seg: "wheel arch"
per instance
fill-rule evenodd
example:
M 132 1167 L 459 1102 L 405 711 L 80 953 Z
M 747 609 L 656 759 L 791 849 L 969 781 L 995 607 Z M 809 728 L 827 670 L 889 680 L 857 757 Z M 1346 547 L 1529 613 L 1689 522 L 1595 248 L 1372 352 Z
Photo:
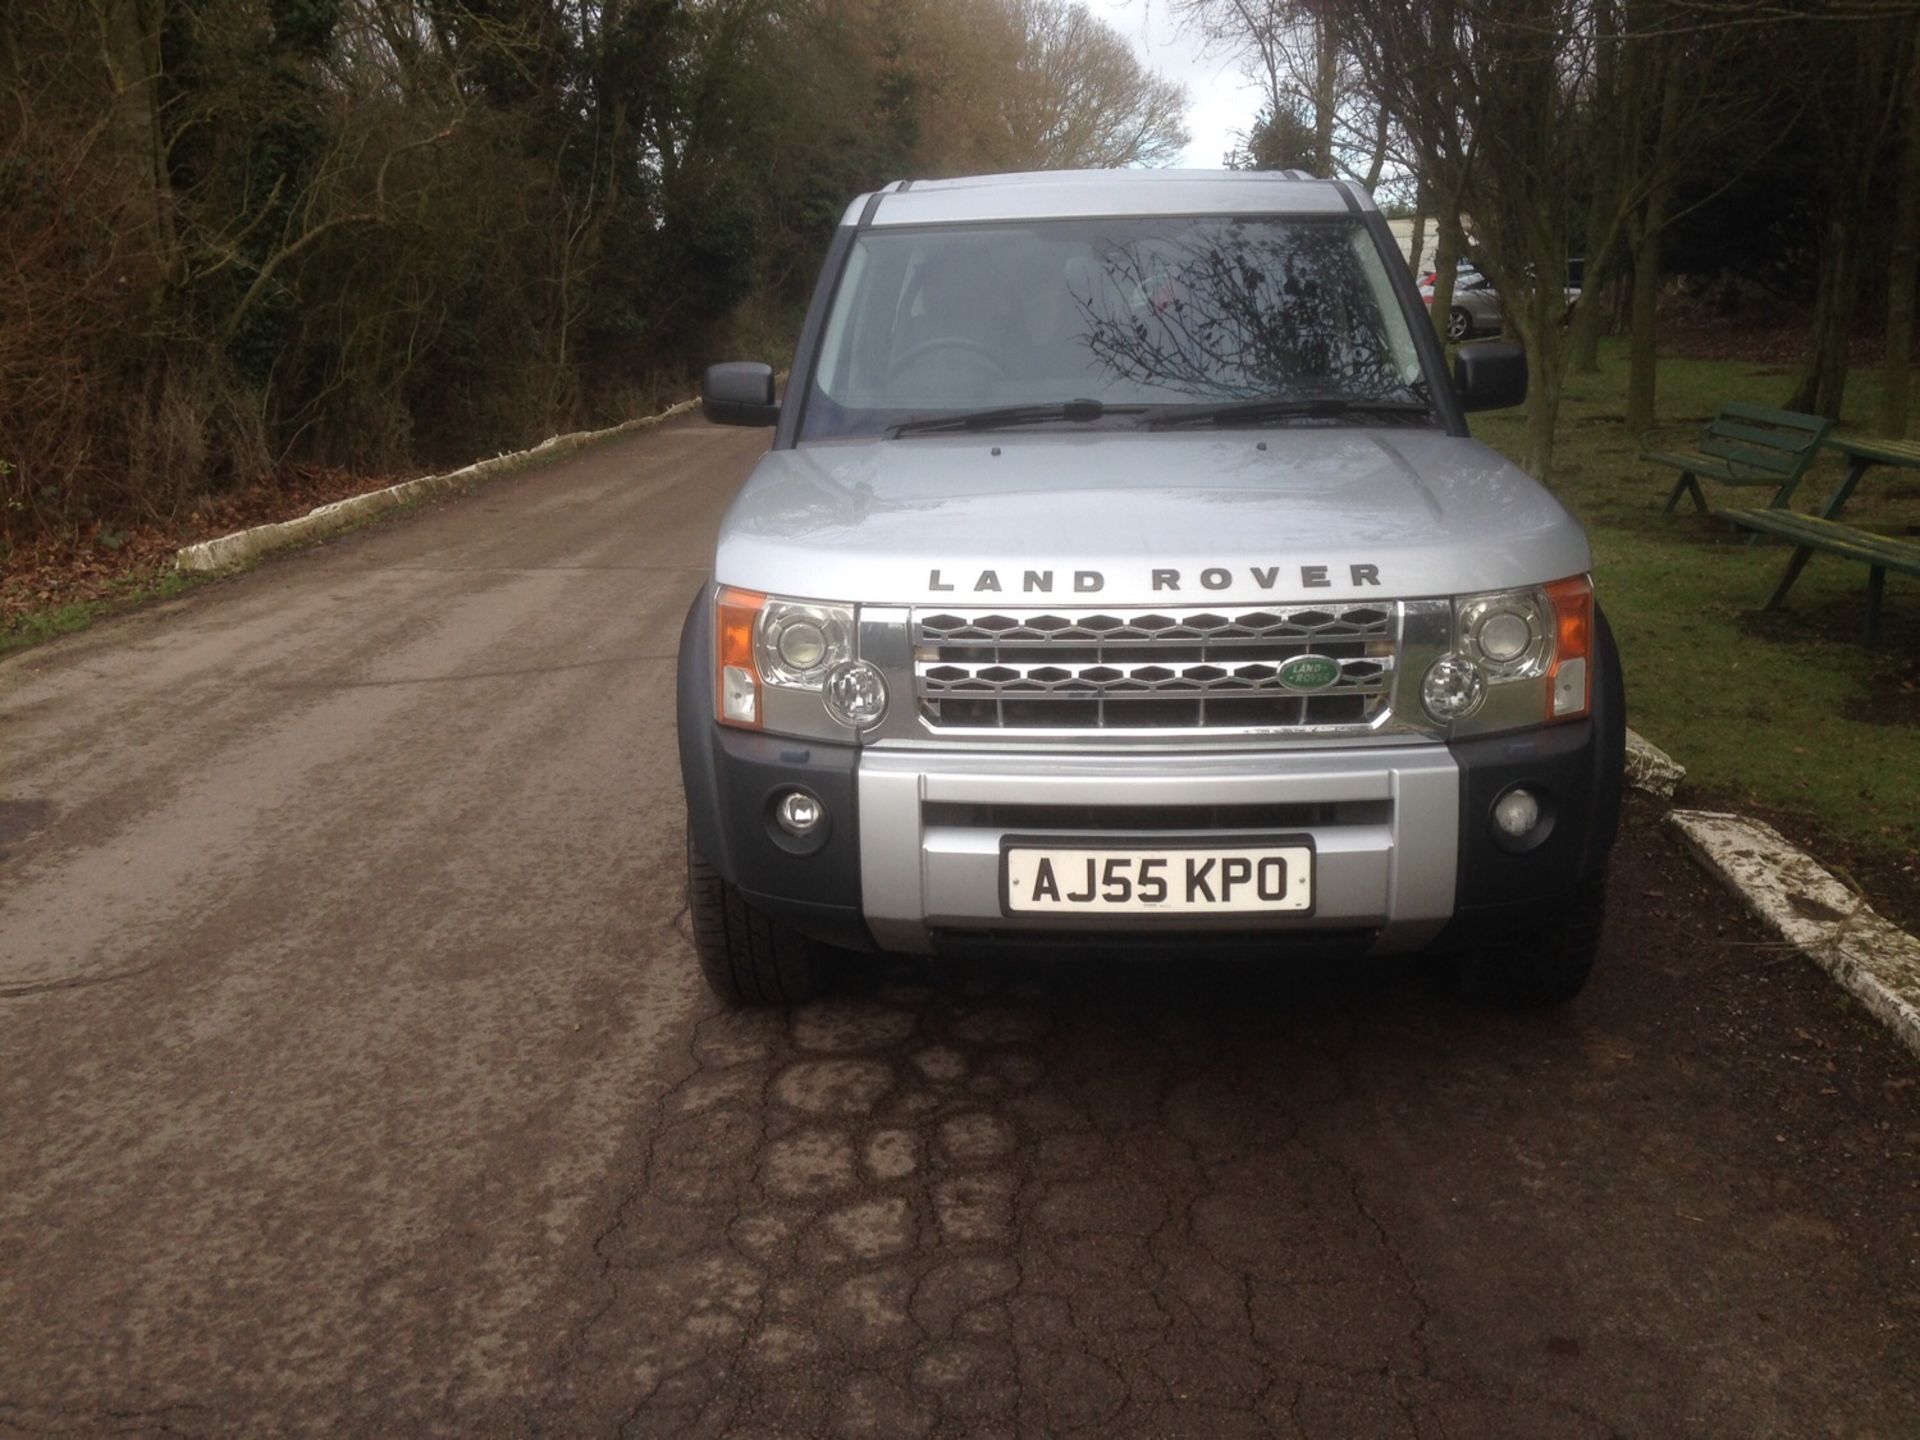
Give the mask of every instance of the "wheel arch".
M 676 666 L 676 730 L 689 836 L 696 849 L 722 876 L 735 873 L 721 812 L 721 786 L 714 747 L 710 742 L 714 696 L 711 584 L 704 583 L 693 598 L 682 627 Z

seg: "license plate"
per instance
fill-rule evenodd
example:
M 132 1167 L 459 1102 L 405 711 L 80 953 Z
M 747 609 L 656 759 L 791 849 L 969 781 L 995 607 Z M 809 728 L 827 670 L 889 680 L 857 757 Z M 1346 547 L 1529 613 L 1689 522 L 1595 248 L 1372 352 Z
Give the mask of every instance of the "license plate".
M 1002 877 L 1004 905 L 1008 913 L 1199 914 L 1255 912 L 1304 913 L 1313 906 L 1313 848 L 1304 839 L 1270 843 L 1159 847 L 1066 845 L 1008 841 L 1003 848 Z

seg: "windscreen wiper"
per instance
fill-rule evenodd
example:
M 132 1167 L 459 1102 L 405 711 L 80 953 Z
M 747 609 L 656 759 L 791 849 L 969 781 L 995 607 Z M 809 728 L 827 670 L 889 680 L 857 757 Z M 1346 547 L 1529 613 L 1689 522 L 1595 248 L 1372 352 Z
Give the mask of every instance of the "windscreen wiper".
M 1107 405 L 1098 400 L 1081 398 L 1058 403 L 1022 405 L 946 413 L 908 418 L 887 427 L 887 438 L 896 438 L 909 433 L 985 430 L 1055 420 L 1090 422 L 1110 415 L 1142 413 L 1150 407 L 1143 405 Z
M 1321 419 L 1349 416 L 1432 416 L 1433 408 L 1426 402 L 1338 396 L 1322 396 L 1287 399 L 1267 398 L 1188 408 L 1161 414 L 1148 422 L 1148 428 L 1164 428 L 1187 425 L 1241 423 L 1257 424 L 1298 418 Z

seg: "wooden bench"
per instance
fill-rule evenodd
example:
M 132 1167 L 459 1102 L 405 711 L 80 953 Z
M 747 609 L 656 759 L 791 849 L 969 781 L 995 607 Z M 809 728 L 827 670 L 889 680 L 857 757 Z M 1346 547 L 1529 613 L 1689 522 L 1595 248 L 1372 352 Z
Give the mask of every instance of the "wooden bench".
M 1641 460 L 1681 471 L 1662 513 L 1672 515 L 1683 493 L 1690 493 L 1699 514 L 1710 510 L 1698 482 L 1702 477 L 1733 486 L 1767 486 L 1776 489 L 1770 506 L 1784 509 L 1834 422 L 1821 417 L 1737 403 L 1727 403 L 1707 429 L 1696 451 L 1641 451 Z
M 1816 516 L 1769 508 L 1722 509 L 1714 513 L 1737 526 L 1786 539 L 1796 547 L 1787 568 L 1764 608 L 1771 611 L 1781 605 L 1814 551 L 1823 550 L 1870 566 L 1863 641 L 1871 646 L 1877 638 L 1887 570 L 1920 577 L 1920 542 L 1869 531 Z

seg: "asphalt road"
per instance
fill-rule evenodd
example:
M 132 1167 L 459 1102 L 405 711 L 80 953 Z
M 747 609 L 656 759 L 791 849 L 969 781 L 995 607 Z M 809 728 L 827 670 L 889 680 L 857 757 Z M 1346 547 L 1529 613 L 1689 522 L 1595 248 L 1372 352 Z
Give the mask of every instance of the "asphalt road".
M 1767 945 L 1637 806 L 1623 842 L 1605 957 L 1587 995 L 1556 1015 L 1483 1014 L 1430 998 L 1413 969 L 1121 963 L 863 967 L 845 997 L 789 1015 L 721 1012 L 696 981 L 683 911 L 670 658 L 720 510 L 765 438 L 685 422 L 603 447 L 0 664 L 0 1433 L 150 1433 L 1914 1436 L 1920 1419 L 1920 1072 L 1802 959 Z

